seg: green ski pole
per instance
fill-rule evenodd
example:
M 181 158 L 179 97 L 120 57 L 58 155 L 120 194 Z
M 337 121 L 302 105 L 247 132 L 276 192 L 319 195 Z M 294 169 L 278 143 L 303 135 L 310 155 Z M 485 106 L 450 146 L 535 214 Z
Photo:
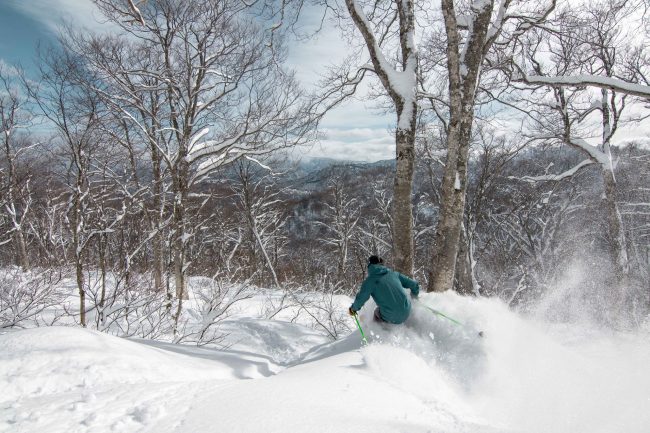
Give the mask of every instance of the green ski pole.
M 443 317 L 456 324 L 460 326 L 464 326 L 464 324 L 450 317 L 439 311 L 422 304 L 421 305 L 435 314 L 439 316 Z
M 362 343 L 366 344 L 367 346 L 368 342 L 362 328 L 359 321 L 357 313 L 355 312 L 353 315 L 354 318 L 357 326 L 361 334 L 362 338 Z
M 462 323 L 450 317 L 439 311 L 429 307 L 421 303 L 418 303 L 433 313 L 448 320 L 457 325 L 464 327 L 465 325 Z M 479 331 L 478 333 L 479 337 L 483 337 L 484 335 L 483 331 Z

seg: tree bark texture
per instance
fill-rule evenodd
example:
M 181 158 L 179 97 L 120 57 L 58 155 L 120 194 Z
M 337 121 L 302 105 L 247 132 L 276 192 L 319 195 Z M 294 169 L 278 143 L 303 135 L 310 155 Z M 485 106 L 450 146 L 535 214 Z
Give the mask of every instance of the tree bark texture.
M 628 284 L 629 268 L 629 263 L 627 251 L 627 243 L 622 220 L 616 201 L 616 183 L 614 175 L 611 170 L 603 167 L 604 191 L 605 189 L 604 201 L 604 205 L 606 209 L 609 230 L 608 234 L 610 251 L 616 277 L 619 284 L 622 289 L 626 289 Z
M 461 231 L 460 242 L 458 253 L 455 280 L 455 287 L 457 292 L 464 295 L 470 295 L 474 294 L 472 270 L 472 262 L 470 252 L 470 246 L 467 232 L 464 227 Z
M 80 300 L 80 323 L 82 327 L 86 327 L 87 324 L 86 319 L 86 314 L 85 303 L 86 294 L 84 284 L 83 266 L 81 262 L 80 258 L 77 258 L 75 269 L 76 273 L 76 281 L 78 289 Z
M 164 206 L 162 198 L 163 194 L 162 189 L 161 162 L 161 158 L 157 150 L 155 145 L 151 145 L 153 172 L 153 200 L 154 214 L 152 220 L 152 225 L 151 229 L 157 231 L 152 241 L 153 255 L 153 269 L 154 291 L 163 293 L 165 286 L 163 279 L 164 271 L 164 239 L 161 228 L 164 210 Z
M 23 234 L 22 228 L 16 230 L 15 237 L 15 241 L 17 249 L 18 255 L 18 263 L 21 268 L 25 271 L 29 270 L 30 265 L 29 262 L 29 258 L 27 253 L 26 244 L 25 238 Z
M 469 135 L 471 131 L 471 119 L 467 119 L 470 123 L 452 134 L 450 129 L 447 142 L 448 154 L 442 182 L 442 199 L 440 213 L 440 218 L 437 225 L 435 235 L 435 246 L 431 271 L 429 277 L 428 291 L 442 292 L 453 288 L 456 269 L 456 261 L 458 256 L 465 205 L 467 181 L 467 162 L 469 151 Z
M 86 294 L 84 285 L 83 264 L 83 249 L 84 247 L 81 232 L 84 224 L 83 205 L 82 201 L 84 194 L 86 183 L 84 172 L 84 165 L 82 162 L 82 153 L 79 148 L 74 148 L 77 166 L 76 185 L 76 189 L 73 196 L 71 229 L 73 236 L 73 244 L 75 261 L 76 281 L 79 295 L 80 321 L 81 326 L 86 327 Z
M 178 158 L 174 179 L 174 187 L 175 199 L 173 215 L 174 221 L 174 274 L 175 280 L 176 296 L 179 301 L 179 314 L 182 299 L 189 299 L 186 291 L 185 270 L 185 259 L 186 227 L 185 214 L 187 201 L 189 168 L 188 164 L 185 160 L 184 154 L 180 154 Z
M 453 0 L 441 0 L 447 36 L 447 48 L 448 60 L 450 117 L 447 135 L 447 155 L 442 184 L 440 217 L 436 229 L 434 250 L 427 291 L 441 292 L 453 288 L 462 225 L 463 221 L 467 186 L 467 163 L 469 154 L 476 90 L 480 75 L 481 66 L 487 51 L 486 37 L 490 22 L 494 1 L 486 2 L 473 19 L 473 30 L 468 38 L 462 59 L 459 50 L 460 39 Z
M 415 157 L 415 126 L 411 129 L 407 130 L 398 129 L 396 133 L 396 169 L 394 181 L 394 193 L 392 213 L 393 217 L 393 254 L 394 266 L 396 270 L 407 275 L 412 275 L 413 271 L 414 252 L 413 237 L 413 215 L 411 198 L 413 184 Z M 410 122 L 415 123 L 414 117 Z

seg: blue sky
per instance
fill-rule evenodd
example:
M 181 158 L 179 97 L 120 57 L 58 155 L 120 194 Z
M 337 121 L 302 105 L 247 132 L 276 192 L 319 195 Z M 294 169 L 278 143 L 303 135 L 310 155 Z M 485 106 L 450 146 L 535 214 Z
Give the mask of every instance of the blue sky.
M 55 39 L 58 26 L 66 20 L 76 26 L 94 29 L 101 27 L 99 20 L 100 16 L 90 0 L 0 0 L 0 60 L 10 64 L 21 64 L 31 75 L 35 68 L 36 47 L 38 43 L 52 43 Z M 373 103 L 353 100 L 328 114 L 322 124 L 323 139 L 304 152 L 310 156 L 320 156 L 341 159 L 374 161 L 394 157 L 394 139 L 389 129 L 394 120 L 392 115 L 379 115 L 371 109 Z M 325 65 L 335 62 L 346 50 L 336 29 L 324 30 L 316 39 L 301 43 L 293 42 L 290 48 L 290 63 L 306 86 L 312 86 L 318 81 L 318 75 Z
M 26 68 L 31 68 L 33 64 L 33 60 L 36 45 L 39 39 L 43 39 L 51 37 L 49 30 L 36 20 L 26 14 L 20 12 L 13 7 L 5 0 L 0 2 L 0 58 L 11 64 L 20 63 Z

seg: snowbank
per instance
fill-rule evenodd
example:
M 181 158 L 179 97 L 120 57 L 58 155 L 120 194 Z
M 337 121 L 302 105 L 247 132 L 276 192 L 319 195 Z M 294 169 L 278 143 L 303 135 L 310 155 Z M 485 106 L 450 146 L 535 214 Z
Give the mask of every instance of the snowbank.
M 24 398 L 83 390 L 89 390 L 108 385 L 125 385 L 141 383 L 184 382 L 211 379 L 227 380 L 236 378 L 231 367 L 191 357 L 179 355 L 94 331 L 68 327 L 51 327 L 25 330 L 2 335 L 0 339 L 0 389 L 4 389 L 0 396 L 0 402 L 17 401 Z
M 599 334 L 579 326 L 557 326 L 531 320 L 509 311 L 500 301 L 466 298 L 449 293 L 423 295 L 406 324 L 398 327 L 371 322 L 372 305 L 365 306 L 360 318 L 371 345 L 362 347 L 358 331 L 329 344 L 305 326 L 279 321 L 257 320 L 244 311 L 226 322 L 240 342 L 229 350 L 204 349 L 146 341 L 131 341 L 77 328 L 45 328 L 0 334 L 0 431 L 49 432 L 89 431 L 96 432 L 296 432 L 460 432 L 647 433 L 650 421 L 650 337 L 646 334 Z M 449 319 L 432 312 L 430 308 L 443 312 Z

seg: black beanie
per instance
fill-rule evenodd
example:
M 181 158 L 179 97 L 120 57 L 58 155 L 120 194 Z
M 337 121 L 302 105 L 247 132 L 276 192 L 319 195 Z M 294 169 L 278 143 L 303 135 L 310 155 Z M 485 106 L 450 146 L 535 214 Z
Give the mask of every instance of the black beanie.
M 381 264 L 383 263 L 383 259 L 375 255 L 373 255 L 368 258 L 368 263 L 371 264 Z

